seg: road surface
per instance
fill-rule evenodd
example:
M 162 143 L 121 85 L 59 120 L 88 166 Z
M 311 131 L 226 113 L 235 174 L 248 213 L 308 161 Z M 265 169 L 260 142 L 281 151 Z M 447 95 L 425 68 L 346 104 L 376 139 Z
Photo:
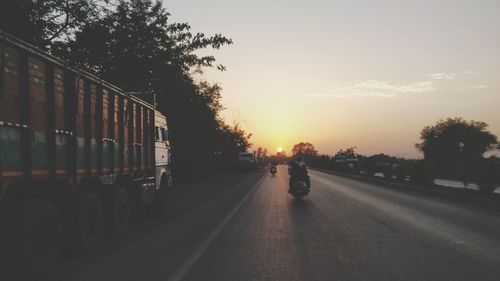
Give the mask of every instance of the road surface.
M 277 177 L 258 173 L 179 217 L 155 228 L 120 248 L 90 261 L 79 269 L 64 276 L 64 280 L 176 281 L 181 280 L 273 280 L 440 280 L 500 280 L 500 215 L 478 208 L 418 194 L 378 186 L 311 170 L 312 193 L 302 200 L 295 200 L 287 192 L 288 177 L 285 166 L 279 166 Z

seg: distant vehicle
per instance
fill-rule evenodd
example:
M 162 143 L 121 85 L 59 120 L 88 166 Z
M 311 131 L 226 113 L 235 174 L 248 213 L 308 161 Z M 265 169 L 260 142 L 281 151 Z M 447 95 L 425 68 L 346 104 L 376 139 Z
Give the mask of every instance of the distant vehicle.
M 153 105 L 135 97 L 91 74 L 76 68 L 69 67 L 67 63 L 42 51 L 31 45 L 0 31 L 0 236 L 0 263 L 8 262 L 34 274 L 42 272 L 55 266 L 60 259 L 63 244 L 73 252 L 85 253 L 97 248 L 105 229 L 109 234 L 118 234 L 127 228 L 132 208 L 152 209 L 161 205 L 172 182 L 170 171 L 170 149 L 166 119 Z
M 252 167 L 256 165 L 256 161 L 255 156 L 253 153 L 244 152 L 240 152 L 238 155 L 238 157 L 237 166 L 242 167 Z
M 271 164 L 270 170 L 270 174 L 271 172 L 272 176 L 276 176 L 275 175 L 277 172 L 277 168 L 275 164 Z

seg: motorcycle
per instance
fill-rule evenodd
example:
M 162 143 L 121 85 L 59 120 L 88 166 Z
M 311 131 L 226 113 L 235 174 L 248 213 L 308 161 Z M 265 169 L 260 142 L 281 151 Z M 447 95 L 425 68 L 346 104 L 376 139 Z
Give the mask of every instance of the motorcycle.
M 296 199 L 300 199 L 308 194 L 310 191 L 308 187 L 306 182 L 301 180 L 298 180 L 293 183 L 292 184 L 290 192 Z
M 271 172 L 272 176 L 276 176 L 275 175 L 277 172 L 277 167 L 274 165 L 272 165 L 270 169 L 270 174 Z

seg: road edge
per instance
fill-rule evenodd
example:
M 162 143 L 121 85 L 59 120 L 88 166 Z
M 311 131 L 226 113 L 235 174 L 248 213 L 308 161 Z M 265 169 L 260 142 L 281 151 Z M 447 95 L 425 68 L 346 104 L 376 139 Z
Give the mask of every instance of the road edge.
M 370 183 L 386 188 L 409 191 L 428 195 L 439 198 L 467 204 L 498 212 L 500 212 L 500 196 L 496 194 L 491 194 L 485 195 L 472 190 L 461 189 L 457 189 L 435 185 L 431 186 L 424 186 L 394 181 L 390 181 L 385 179 L 352 174 L 345 173 L 313 167 L 309 168 L 313 170 L 338 176 Z
M 217 226 L 186 260 L 167 281 L 178 281 L 182 280 L 184 276 L 188 273 L 191 268 L 203 254 L 207 248 L 208 248 L 217 237 L 227 224 L 239 210 L 248 199 L 255 191 L 260 185 L 266 177 L 267 173 L 264 173 L 254 185 L 248 192 L 231 211 Z

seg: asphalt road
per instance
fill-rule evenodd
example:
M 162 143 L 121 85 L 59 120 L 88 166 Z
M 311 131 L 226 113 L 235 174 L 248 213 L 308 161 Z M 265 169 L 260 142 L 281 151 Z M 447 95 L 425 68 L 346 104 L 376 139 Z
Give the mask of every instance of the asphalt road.
M 65 276 L 65 280 L 162 280 L 166 281 L 189 280 L 367 280 L 468 280 L 500 280 L 500 214 L 482 209 L 414 193 L 382 187 L 311 170 L 312 192 L 302 200 L 296 200 L 287 193 L 288 178 L 285 166 L 280 166 L 276 177 L 257 173 L 180 216 L 158 226 L 123 246 L 86 263 L 77 270 Z

